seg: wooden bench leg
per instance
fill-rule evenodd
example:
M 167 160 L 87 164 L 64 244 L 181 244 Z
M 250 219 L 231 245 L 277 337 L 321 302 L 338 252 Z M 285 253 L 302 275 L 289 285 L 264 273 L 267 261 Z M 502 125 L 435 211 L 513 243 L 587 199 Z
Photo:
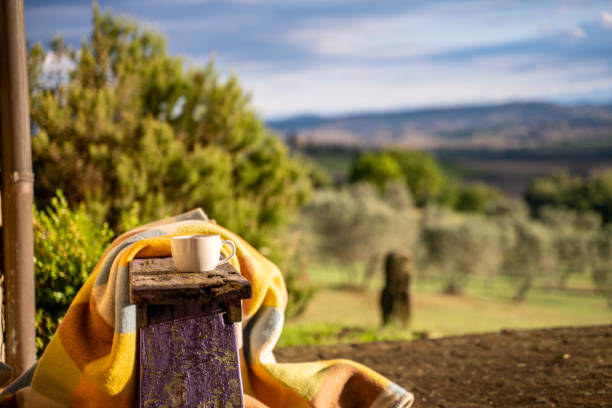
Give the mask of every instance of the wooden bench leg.
M 206 306 L 206 310 L 202 310 L 200 305 L 166 305 L 152 307 L 148 305 L 147 325 L 140 328 L 140 407 L 152 408 L 161 406 L 178 407 L 242 407 L 244 402 L 234 324 L 226 321 L 225 316 L 232 315 L 231 310 L 223 310 L 220 305 Z

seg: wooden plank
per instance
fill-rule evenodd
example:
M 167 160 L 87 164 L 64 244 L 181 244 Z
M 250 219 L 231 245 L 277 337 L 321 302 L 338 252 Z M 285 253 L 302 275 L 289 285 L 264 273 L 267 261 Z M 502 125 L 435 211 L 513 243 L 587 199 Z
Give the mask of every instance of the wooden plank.
M 139 387 L 140 407 L 243 407 L 242 385 L 237 347 L 233 324 L 227 325 L 223 320 L 221 313 L 167 320 L 167 311 L 163 310 L 172 306 L 162 306 L 156 311 L 163 314 L 156 318 L 154 309 L 150 315 L 150 325 L 140 329 L 140 383 Z
M 220 265 L 214 271 L 197 273 L 182 273 L 177 271 L 171 257 L 166 258 L 136 259 L 129 264 L 130 280 L 130 301 L 135 304 L 155 305 L 190 303 L 230 302 L 251 297 L 252 291 L 250 283 L 236 271 L 234 267 L 229 264 Z

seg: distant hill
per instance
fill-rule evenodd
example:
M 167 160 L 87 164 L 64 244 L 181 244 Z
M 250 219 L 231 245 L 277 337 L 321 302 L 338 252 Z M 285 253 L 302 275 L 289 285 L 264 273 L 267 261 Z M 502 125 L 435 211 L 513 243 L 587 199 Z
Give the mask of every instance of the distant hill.
M 551 148 L 612 148 L 612 106 L 594 106 L 590 105 L 564 106 L 549 103 L 531 102 L 494 105 L 370 113 L 329 117 L 308 115 L 267 122 L 269 126 L 285 136 L 292 135 L 293 141 L 302 144 L 331 145 L 345 145 L 368 148 L 373 147 L 393 146 L 409 148 L 437 150 L 441 149 L 464 150 L 474 149 L 501 150 Z

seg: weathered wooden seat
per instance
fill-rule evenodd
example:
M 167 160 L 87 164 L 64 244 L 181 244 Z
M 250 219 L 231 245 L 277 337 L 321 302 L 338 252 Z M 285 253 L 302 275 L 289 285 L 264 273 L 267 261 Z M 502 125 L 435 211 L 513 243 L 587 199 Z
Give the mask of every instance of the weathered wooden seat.
M 215 271 L 198 273 L 181 273 L 177 271 L 172 258 L 135 259 L 129 264 L 130 278 L 130 299 L 137 307 L 137 319 L 139 339 L 139 407 L 169 406 L 174 407 L 195 406 L 218 407 L 241 407 L 243 403 L 242 386 L 235 329 L 235 323 L 241 321 L 241 299 L 251 298 L 251 284 L 229 264 L 219 265 Z

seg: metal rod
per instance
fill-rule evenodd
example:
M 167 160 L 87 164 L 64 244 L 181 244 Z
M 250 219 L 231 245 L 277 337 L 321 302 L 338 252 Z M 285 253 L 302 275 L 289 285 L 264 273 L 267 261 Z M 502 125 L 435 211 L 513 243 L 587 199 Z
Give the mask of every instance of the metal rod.
M 35 335 L 35 303 L 33 253 L 33 182 L 29 109 L 26 56 L 26 45 L 23 4 L 22 0 L 1 0 L 0 5 L 0 89 L 1 103 L 0 107 L 2 179 L 2 205 L 4 256 L 4 275 L 6 334 L 5 333 L 7 363 L 12 366 L 14 375 L 19 375 L 32 365 L 36 358 Z

